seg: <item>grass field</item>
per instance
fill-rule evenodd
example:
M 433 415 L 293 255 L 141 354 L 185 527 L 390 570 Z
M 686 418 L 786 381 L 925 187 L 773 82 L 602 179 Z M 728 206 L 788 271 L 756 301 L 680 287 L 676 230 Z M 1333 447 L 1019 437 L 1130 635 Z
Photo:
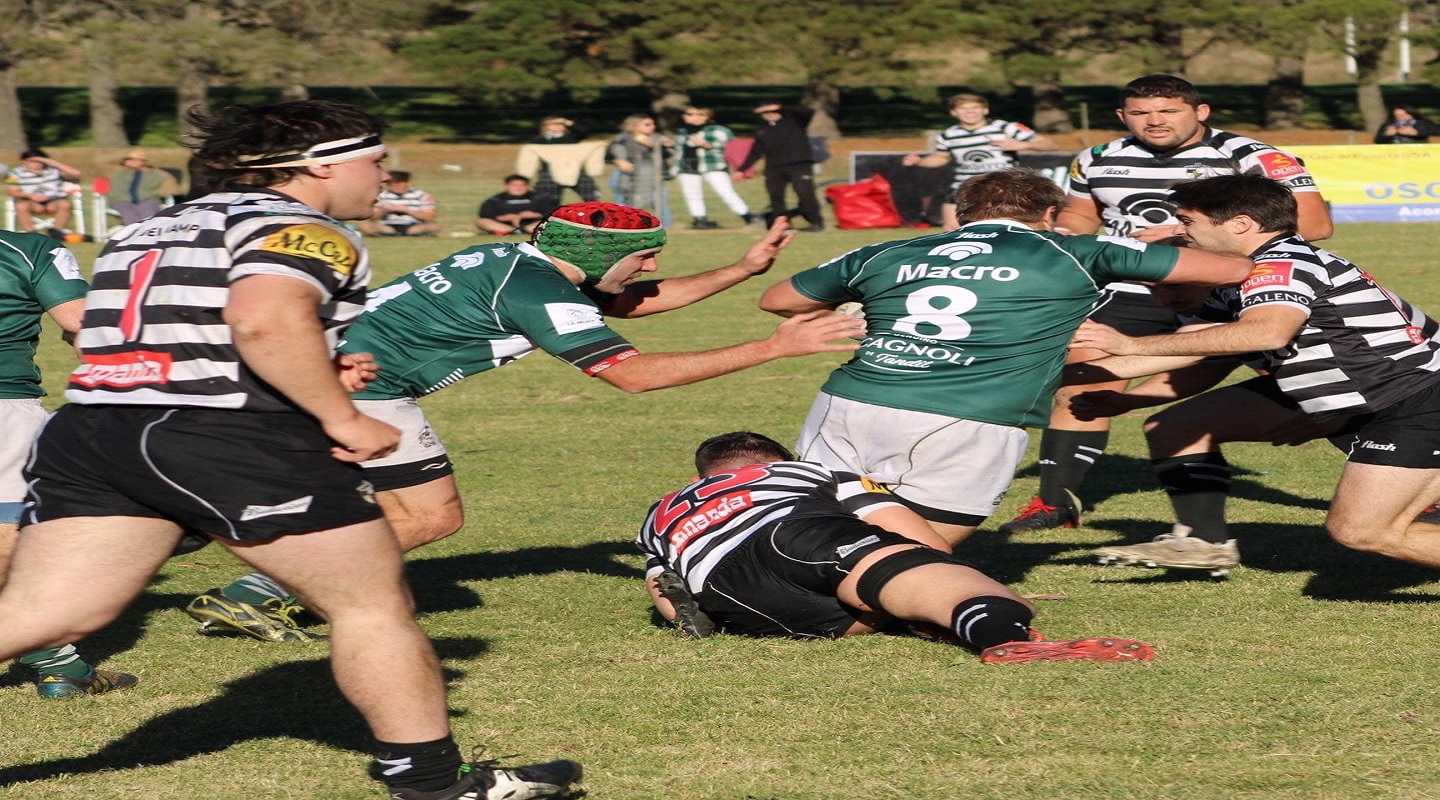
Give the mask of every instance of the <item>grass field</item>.
M 1435 772 L 1440 667 L 1428 658 L 1440 629 L 1440 573 L 1342 549 L 1327 538 L 1320 524 L 1342 458 L 1327 445 L 1228 447 L 1237 475 L 1230 514 L 1246 563 L 1226 580 L 1096 565 L 1090 548 L 1168 530 L 1168 506 L 1149 475 L 1136 413 L 1122 420 L 1083 494 L 1091 509 L 1084 527 L 1001 539 L 989 524 L 960 550 L 1020 592 L 1063 596 L 1041 602 L 1036 625 L 1052 638 L 1107 634 L 1151 641 L 1158 655 L 1150 664 L 983 666 L 966 651 L 908 638 L 870 637 L 822 643 L 718 637 L 691 642 L 652 625 L 631 540 L 649 502 L 689 479 L 692 446 L 703 436 L 746 427 L 792 442 L 815 391 L 839 358 L 818 356 L 779 362 L 693 386 L 629 397 L 542 354 L 435 394 L 425 404 L 456 462 L 470 517 L 464 531 L 414 554 L 410 572 L 420 608 L 448 669 L 458 742 L 530 760 L 568 755 L 586 763 L 590 796 L 610 800 L 829 800 L 833 798 L 1325 798 L 1440 798 Z M 135 691 L 45 705 L 16 671 L 0 687 L 0 799 L 57 800 L 76 798 L 368 798 L 382 793 L 364 777 L 366 731 L 330 682 L 323 644 L 280 645 L 200 635 L 181 607 L 197 592 L 227 583 L 242 572 L 220 547 L 172 560 L 128 613 L 83 645 L 89 658 L 142 676 Z M 686 310 L 616 325 L 645 351 L 700 349 L 766 335 L 776 321 L 755 309 L 755 299 L 773 280 L 894 232 L 835 232 L 799 238 L 771 274 Z M 1406 297 L 1440 310 L 1439 224 L 1343 226 L 1331 244 Z M 729 263 L 751 236 L 733 231 L 676 234 L 662 259 L 663 276 Z M 374 241 L 376 268 L 385 278 L 422 265 L 465 240 Z M 52 386 L 59 386 L 70 356 L 48 336 L 43 355 Z M 1037 483 L 1031 466 L 1017 480 L 1003 509 L 1027 500 Z

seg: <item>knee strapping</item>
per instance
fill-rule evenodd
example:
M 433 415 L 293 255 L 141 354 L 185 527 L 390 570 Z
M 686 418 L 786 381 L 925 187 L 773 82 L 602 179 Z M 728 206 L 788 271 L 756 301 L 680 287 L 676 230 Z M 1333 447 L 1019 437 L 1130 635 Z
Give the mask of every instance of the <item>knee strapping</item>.
M 900 574 L 914 568 L 930 564 L 943 563 L 955 563 L 954 559 L 943 552 L 922 546 L 909 549 L 889 555 L 870 565 L 857 581 L 856 592 L 860 600 L 872 609 L 882 609 L 879 599 L 882 588 Z

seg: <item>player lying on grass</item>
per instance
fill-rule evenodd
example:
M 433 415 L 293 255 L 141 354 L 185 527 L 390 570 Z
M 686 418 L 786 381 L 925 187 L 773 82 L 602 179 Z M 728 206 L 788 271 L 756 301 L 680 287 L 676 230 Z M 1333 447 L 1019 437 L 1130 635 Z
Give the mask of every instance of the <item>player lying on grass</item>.
M 696 451 L 696 482 L 664 497 L 652 507 L 636 541 L 647 560 L 645 584 L 658 611 L 690 635 L 703 636 L 716 629 L 751 636 L 829 638 L 878 632 L 899 619 L 939 633 L 939 638 L 976 649 L 985 663 L 1063 660 L 1122 661 L 1152 659 L 1150 646 L 1127 639 L 1094 638 L 1071 641 L 1040 641 L 1029 626 L 1034 607 L 1003 585 L 949 554 L 949 545 L 930 525 L 882 487 L 852 473 L 832 471 L 813 463 L 797 462 L 781 444 L 754 432 L 731 432 L 704 441 Z
M 1231 387 L 1304 412 L 1323 425 L 1336 425 L 1328 439 L 1348 456 L 1326 519 L 1327 530 L 1341 545 L 1440 568 L 1440 526 L 1416 518 L 1440 496 L 1440 324 L 1408 302 L 1386 290 L 1361 268 L 1306 241 L 1296 233 L 1296 200 L 1284 186 L 1257 176 L 1235 174 L 1180 185 L 1172 194 L 1184 237 L 1200 248 L 1223 253 L 1250 254 L 1257 265 L 1231 308 L 1233 321 L 1189 332 L 1132 338 L 1106 326 L 1088 323 L 1076 333 L 1075 344 L 1120 356 L 1186 356 L 1190 362 L 1204 357 L 1263 352 L 1270 378 Z M 1192 481 L 1229 475 L 1217 450 L 1195 460 L 1191 475 L 1181 472 L 1169 480 Z M 1175 555 L 1217 545 L 1195 541 L 1183 532 L 1162 535 L 1147 552 L 1165 550 Z
M 403 431 L 396 453 L 361 464 L 404 551 L 454 534 L 464 524 L 462 503 L 445 448 L 428 423 L 416 399 L 541 349 L 626 392 L 640 392 L 692 383 L 781 358 L 824 352 L 850 352 L 858 346 L 850 337 L 863 333 L 863 323 L 824 311 L 795 317 L 780 324 L 769 338 L 700 352 L 643 353 L 604 323 L 603 317 L 639 317 L 684 307 L 767 271 L 792 236 L 783 217 L 735 263 L 694 275 L 657 280 L 638 280 L 659 268 L 657 258 L 667 239 L 659 219 L 644 210 L 607 203 L 580 203 L 560 207 L 536 230 L 529 244 L 491 243 L 469 247 L 371 292 L 366 312 L 347 329 L 341 351 L 374 354 L 380 375 L 355 397 L 360 410 Z M 253 572 L 221 590 L 212 590 L 195 599 L 186 610 L 204 625 L 277 642 L 312 638 L 296 626 L 287 591 L 263 575 Z

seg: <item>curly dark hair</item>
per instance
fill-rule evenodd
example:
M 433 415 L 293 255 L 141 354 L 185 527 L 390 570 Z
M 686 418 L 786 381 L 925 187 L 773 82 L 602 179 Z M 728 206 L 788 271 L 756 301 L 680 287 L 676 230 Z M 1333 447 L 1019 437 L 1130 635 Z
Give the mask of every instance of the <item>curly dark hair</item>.
M 224 170 L 225 182 L 253 186 L 268 186 L 280 184 L 306 172 L 306 167 L 257 167 L 248 169 L 237 165 L 241 157 L 304 151 L 314 145 L 341 139 L 381 134 L 385 127 L 384 121 L 349 103 L 311 99 L 260 105 L 233 105 L 210 111 L 197 106 L 186 111 L 186 119 L 195 131 L 187 145 L 201 162 L 214 169 Z

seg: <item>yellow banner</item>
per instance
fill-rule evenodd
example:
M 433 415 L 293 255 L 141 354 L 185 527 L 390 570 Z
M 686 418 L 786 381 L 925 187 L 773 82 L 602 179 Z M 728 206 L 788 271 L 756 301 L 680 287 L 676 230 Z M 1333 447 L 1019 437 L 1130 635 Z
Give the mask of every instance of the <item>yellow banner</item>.
M 1282 148 L 1301 158 L 1314 177 L 1323 195 L 1331 204 L 1334 222 L 1385 222 L 1440 221 L 1440 144 L 1403 144 L 1390 145 L 1300 146 Z

